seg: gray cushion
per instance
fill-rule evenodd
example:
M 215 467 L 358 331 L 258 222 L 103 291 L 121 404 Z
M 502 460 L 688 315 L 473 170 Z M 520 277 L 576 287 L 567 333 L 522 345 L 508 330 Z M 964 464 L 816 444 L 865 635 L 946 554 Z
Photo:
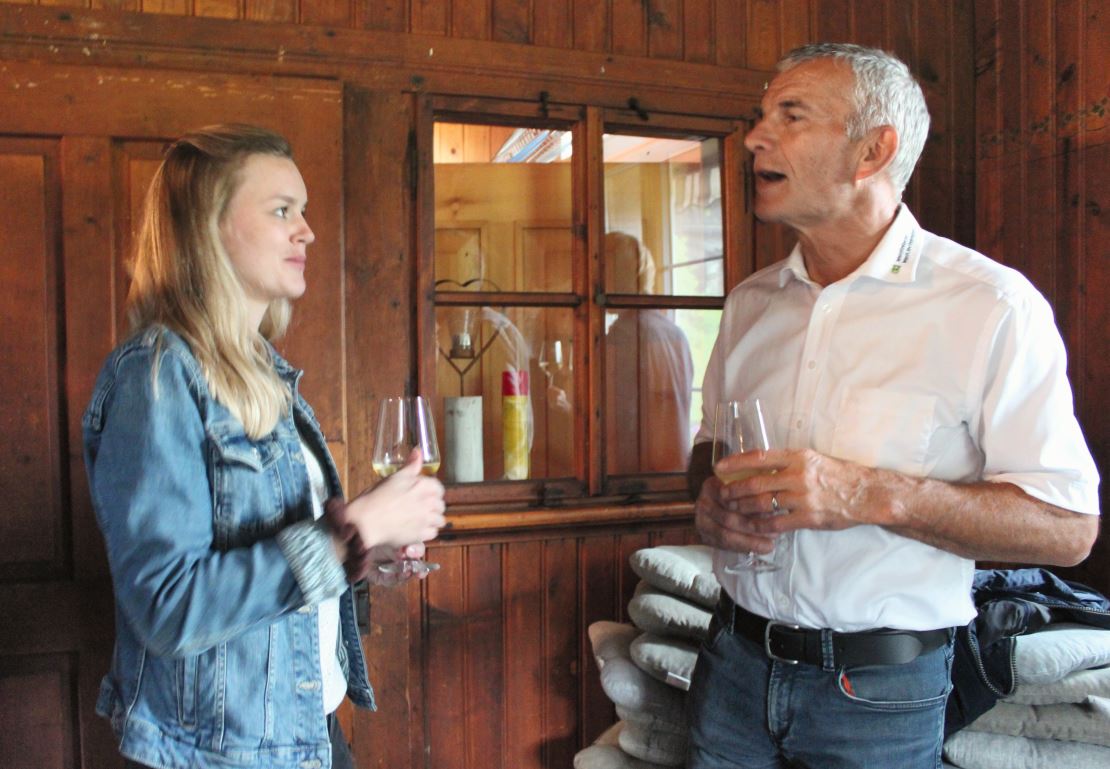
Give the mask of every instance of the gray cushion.
M 712 614 L 710 610 L 700 605 L 683 599 L 654 587 L 645 581 L 641 581 L 637 587 L 635 594 L 628 605 L 628 614 L 633 623 L 642 630 L 665 636 L 672 636 L 699 641 L 705 638 Z
M 1110 766 L 1110 748 L 1086 743 L 1010 736 L 964 729 L 949 737 L 944 746 L 944 756 L 952 764 L 963 769 L 1105 769 Z
M 664 766 L 680 766 L 685 762 L 687 747 L 686 735 L 651 728 L 643 722 L 626 721 L 618 736 L 620 748 L 626 753 L 636 758 Z
M 1037 705 L 1064 703 L 1081 703 L 1091 696 L 1110 698 L 1110 667 L 1091 670 L 1083 670 L 1071 673 L 1057 681 L 1041 684 L 1019 684 L 1012 695 L 1005 697 L 1002 701 L 1016 704 Z
M 659 714 L 632 710 L 617 704 L 616 709 L 618 718 L 622 721 L 628 723 L 635 723 L 645 728 L 664 731 L 674 734 L 686 735 L 688 731 L 684 712 L 677 713 Z
M 1098 697 L 1089 697 L 1085 703 L 1067 703 L 1040 705 L 1026 705 L 1000 702 L 966 728 L 973 730 L 1014 736 L 1083 742 L 1110 747 L 1110 700 Z
M 665 592 L 674 594 L 708 608 L 715 607 L 721 586 L 712 571 L 712 549 L 706 546 L 691 545 L 687 546 L 659 546 L 636 551 L 630 558 L 630 564 L 636 574 L 653 586 Z
M 616 746 L 612 745 L 599 745 L 595 744 L 583 750 L 576 754 L 573 765 L 574 769 L 663 769 L 662 765 L 640 760 L 629 755 Z
M 691 678 L 697 658 L 698 648 L 694 644 L 674 638 L 668 638 L 651 633 L 644 633 L 632 642 L 630 650 L 632 659 L 638 667 L 648 672 L 653 678 L 684 691 L 689 689 Z
M 1041 684 L 1055 682 L 1076 671 L 1110 665 L 1110 631 L 1062 623 L 1052 628 L 1016 638 L 1014 658 L 1017 683 L 1019 687 L 1026 684 Z

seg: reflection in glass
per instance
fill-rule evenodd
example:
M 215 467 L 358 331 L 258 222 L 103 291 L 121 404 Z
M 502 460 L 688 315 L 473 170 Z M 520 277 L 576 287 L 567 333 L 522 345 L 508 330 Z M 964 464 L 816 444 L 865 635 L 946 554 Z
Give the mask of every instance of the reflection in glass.
M 451 482 L 507 479 L 568 477 L 574 475 L 577 455 L 573 437 L 574 375 L 573 312 L 564 308 L 478 307 L 437 307 L 436 312 L 436 335 L 437 345 L 435 418 L 437 425 L 445 425 L 444 406 L 455 408 L 464 405 L 452 400 L 461 397 L 479 398 L 481 441 L 452 441 L 451 445 L 481 445 L 483 477 L 447 478 Z M 471 357 L 452 357 L 462 317 L 469 319 Z M 521 476 L 521 455 L 506 442 L 518 439 L 521 414 L 526 414 L 525 432 L 528 442 L 526 475 Z M 452 465 L 452 457 L 444 456 L 445 465 Z M 444 435 L 440 445 L 449 445 Z
M 700 379 L 695 383 L 695 372 L 703 372 L 717 331 L 720 310 L 622 309 L 606 312 L 606 471 L 609 475 L 657 472 L 681 472 L 685 470 L 693 437 L 700 423 L 702 406 Z
M 607 325 L 606 341 L 607 433 L 607 473 L 612 474 L 647 472 L 677 472 L 685 469 L 689 445 L 690 407 L 694 374 L 689 342 L 685 334 L 672 319 L 673 312 L 660 309 L 624 309 L 615 311 L 612 323 Z M 651 253 L 632 235 L 622 232 L 608 232 L 604 241 L 604 265 L 614 290 L 621 293 L 654 294 L 655 263 Z
M 491 290 L 475 284 L 476 279 L 490 282 L 503 291 L 571 292 L 572 255 L 571 132 L 537 128 L 436 122 L 434 132 L 435 237 L 435 281 L 440 290 Z
M 636 239 L 654 256 L 656 271 L 649 285 L 632 284 L 622 275 L 606 271 L 605 288 L 607 293 L 633 293 L 678 296 L 723 295 L 723 239 L 720 166 L 720 139 L 682 139 L 606 134 L 604 138 L 604 176 L 606 231 L 622 232 Z

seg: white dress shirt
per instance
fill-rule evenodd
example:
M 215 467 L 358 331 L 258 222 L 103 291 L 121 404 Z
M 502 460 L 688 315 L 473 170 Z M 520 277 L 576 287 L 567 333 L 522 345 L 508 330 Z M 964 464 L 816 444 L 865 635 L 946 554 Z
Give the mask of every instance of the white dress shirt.
M 1081 513 L 1098 514 L 1098 474 L 1074 415 L 1063 344 L 1046 301 L 1021 274 L 953 242 L 924 231 L 903 204 L 885 236 L 864 264 L 843 279 L 823 288 L 809 278 L 798 246 L 788 258 L 751 276 L 729 294 L 705 377 L 703 419 L 696 442 L 712 441 L 714 405 L 721 400 L 760 397 L 771 434 L 779 447 L 804 448 L 868 466 L 953 482 L 1011 482 L 1035 498 Z M 718 550 L 714 559 L 716 575 L 736 603 L 759 615 L 807 627 L 850 631 L 886 627 L 922 630 L 966 624 L 976 615 L 970 593 L 975 562 L 876 526 L 859 526 L 839 531 L 798 530 L 778 544 L 790 548 L 789 566 L 776 572 L 728 574 L 722 570 L 741 556 Z

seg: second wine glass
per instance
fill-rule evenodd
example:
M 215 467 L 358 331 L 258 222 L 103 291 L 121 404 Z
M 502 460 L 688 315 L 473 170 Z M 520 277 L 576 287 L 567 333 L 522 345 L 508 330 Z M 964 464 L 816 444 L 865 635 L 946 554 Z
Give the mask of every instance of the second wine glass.
M 725 484 L 742 480 L 757 474 L 757 470 L 745 470 L 730 472 L 719 469 L 719 461 L 732 454 L 753 451 L 766 451 L 772 447 L 764 419 L 762 405 L 758 398 L 746 400 L 721 402 L 716 406 L 712 458 L 714 473 L 721 482 Z M 781 563 L 783 547 L 777 546 L 771 554 L 763 555 L 753 552 L 743 554 L 737 563 L 725 567 L 725 572 L 732 573 L 751 571 L 760 572 L 773 571 L 781 568 Z
M 422 474 L 435 477 L 440 465 L 440 456 L 432 414 L 427 400 L 420 396 L 389 397 L 381 401 L 372 464 L 374 471 L 383 479 L 392 475 L 404 466 L 414 449 L 419 449 L 422 457 Z M 403 559 L 378 565 L 379 570 L 385 573 L 425 573 L 438 569 L 439 564 L 417 559 Z

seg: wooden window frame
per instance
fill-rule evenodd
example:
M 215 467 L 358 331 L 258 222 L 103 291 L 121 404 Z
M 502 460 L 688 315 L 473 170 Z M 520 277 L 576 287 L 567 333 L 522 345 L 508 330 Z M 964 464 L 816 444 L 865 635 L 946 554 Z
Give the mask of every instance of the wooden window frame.
M 687 493 L 684 472 L 606 476 L 604 458 L 604 366 L 587 362 L 604 360 L 605 310 L 622 308 L 721 309 L 729 291 L 755 268 L 754 232 L 750 209 L 750 176 L 744 159 L 743 136 L 749 126 L 744 120 L 655 113 L 646 120 L 636 111 L 607 109 L 590 105 L 567 105 L 425 94 L 418 98 L 413 139 L 414 252 L 416 256 L 416 339 L 417 381 L 420 393 L 434 393 L 436 382 L 435 310 L 442 306 L 503 306 L 571 309 L 575 339 L 588 342 L 574 345 L 574 443 L 588 450 L 576 452 L 575 476 L 447 485 L 447 500 L 454 514 L 474 514 L 535 508 L 603 508 L 641 502 L 661 503 L 685 500 Z M 435 291 L 434 126 L 436 122 L 544 127 L 571 131 L 575 150 L 571 158 L 573 258 L 570 292 Z M 604 199 L 603 134 L 618 133 L 674 138 L 683 136 L 714 137 L 721 141 L 722 211 L 724 258 L 724 289 L 721 297 L 605 294 L 603 273 Z

